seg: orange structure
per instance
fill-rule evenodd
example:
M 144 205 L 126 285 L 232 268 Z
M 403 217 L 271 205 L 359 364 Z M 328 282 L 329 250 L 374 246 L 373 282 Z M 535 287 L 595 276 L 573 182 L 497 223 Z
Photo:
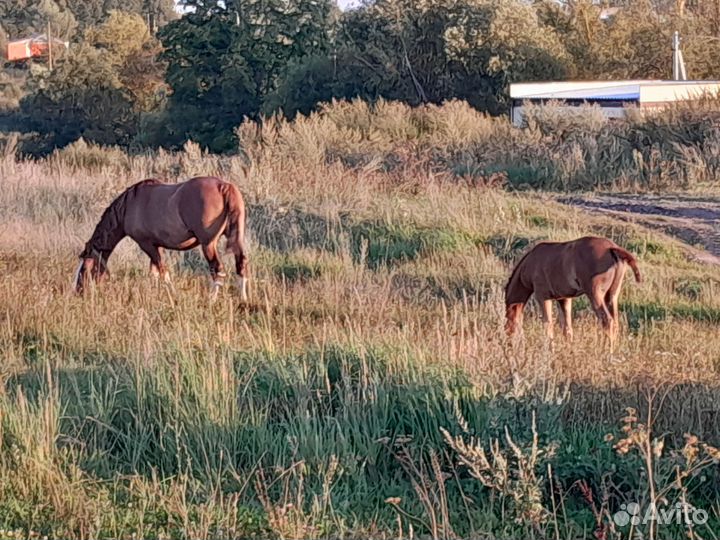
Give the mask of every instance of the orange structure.
M 49 45 L 49 41 L 46 34 L 35 34 L 27 38 L 12 40 L 8 42 L 7 47 L 6 56 L 9 61 L 19 61 L 26 60 L 31 58 L 44 57 L 48 55 Z M 53 48 L 58 47 L 67 48 L 69 43 L 53 37 L 52 42 Z

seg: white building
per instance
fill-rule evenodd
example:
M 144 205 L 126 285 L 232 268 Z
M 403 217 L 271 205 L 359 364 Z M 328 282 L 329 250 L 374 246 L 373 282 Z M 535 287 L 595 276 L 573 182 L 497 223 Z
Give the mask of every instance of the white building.
M 698 99 L 707 96 L 717 96 L 720 92 L 720 81 L 652 80 L 629 80 L 625 81 L 548 82 L 510 84 L 511 112 L 512 123 L 519 126 L 523 124 L 523 108 L 525 103 L 537 104 L 555 102 L 561 107 L 573 108 L 586 104 L 597 104 L 608 117 L 621 117 L 625 115 L 627 107 L 654 108 L 662 107 L 681 100 Z

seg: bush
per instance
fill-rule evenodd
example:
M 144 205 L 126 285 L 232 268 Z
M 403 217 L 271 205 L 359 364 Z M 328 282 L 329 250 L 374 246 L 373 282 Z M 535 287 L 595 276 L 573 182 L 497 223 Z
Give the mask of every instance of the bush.
M 89 141 L 104 145 L 129 145 L 136 133 L 138 116 L 129 94 L 122 86 L 112 66 L 102 52 L 92 47 L 83 45 L 74 49 L 61 61 L 53 72 L 40 75 L 35 83 L 39 89 L 22 100 L 21 105 L 26 130 L 39 133 L 36 147 L 32 153 L 49 153 L 55 148 L 64 146 L 82 137 Z
M 127 155 L 118 147 L 105 147 L 95 144 L 88 144 L 82 137 L 73 143 L 59 150 L 55 150 L 51 156 L 50 159 L 75 171 L 96 171 L 106 168 L 121 168 L 129 171 L 129 160 Z
M 301 162 L 311 166 L 338 161 L 352 168 L 402 169 L 408 174 L 418 170 L 417 165 L 424 161 L 425 170 L 440 172 L 485 184 L 488 178 L 501 177 L 513 187 L 568 191 L 621 187 L 639 189 L 683 187 L 715 179 L 720 166 L 720 100 L 706 99 L 701 101 L 682 103 L 661 111 L 629 110 L 626 118 L 609 121 L 598 107 L 581 107 L 571 111 L 560 111 L 558 104 L 527 107 L 525 128 L 515 128 L 507 118 L 490 117 L 477 112 L 464 102 L 452 102 L 439 106 L 430 105 L 415 108 L 396 102 L 332 101 L 307 116 L 299 116 L 292 122 L 275 115 L 261 124 L 247 121 L 236 131 L 243 151 L 253 161 Z

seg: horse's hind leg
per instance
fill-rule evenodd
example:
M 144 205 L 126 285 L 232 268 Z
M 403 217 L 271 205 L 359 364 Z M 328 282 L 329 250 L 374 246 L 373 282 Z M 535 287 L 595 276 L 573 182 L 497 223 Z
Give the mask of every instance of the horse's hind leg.
M 599 290 L 595 290 L 590 296 L 591 305 L 605 332 L 610 341 L 611 350 L 614 345 L 613 327 L 614 323 L 613 318 L 605 302 L 605 293 Z
M 241 301 L 246 303 L 248 300 L 247 289 L 248 277 L 247 258 L 243 247 L 235 255 L 236 267 L 236 271 L 238 275 L 238 287 L 240 291 Z
M 213 282 L 211 292 L 211 299 L 212 301 L 216 300 L 219 290 L 224 284 L 225 274 L 222 262 L 218 254 L 217 247 L 217 240 L 202 246 L 203 253 L 209 265 Z
M 606 295 L 605 302 L 607 306 L 612 319 L 611 331 L 613 338 L 617 338 L 619 331 L 619 318 L 618 302 L 619 292 L 608 291 Z
M 624 265 L 619 265 L 613 283 L 605 296 L 605 302 L 608 307 L 613 322 L 612 329 L 613 336 L 616 338 L 619 333 L 619 316 L 618 301 L 622 283 L 626 269 Z

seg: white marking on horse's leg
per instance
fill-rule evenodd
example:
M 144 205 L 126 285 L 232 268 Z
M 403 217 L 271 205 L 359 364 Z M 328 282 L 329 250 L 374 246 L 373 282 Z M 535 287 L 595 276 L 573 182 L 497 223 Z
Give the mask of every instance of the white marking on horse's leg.
M 217 299 L 219 290 L 223 286 L 223 282 L 221 281 L 215 280 L 212 284 L 210 296 L 212 302 L 213 302 Z
M 162 275 L 165 285 L 169 290 L 169 291 L 173 296 L 176 292 L 174 285 L 172 281 L 170 272 L 169 272 L 166 268 L 162 274 Z
M 240 290 L 240 295 L 243 302 L 248 302 L 247 287 L 248 279 L 243 277 L 239 277 L 238 280 L 238 286 Z
M 158 283 L 160 273 L 157 267 L 153 264 L 152 263 L 150 269 L 155 285 L 159 284 Z
M 79 283 L 81 272 L 84 262 L 85 261 L 81 261 L 78 266 L 74 274 L 73 282 L 73 286 L 76 290 L 79 284 Z

